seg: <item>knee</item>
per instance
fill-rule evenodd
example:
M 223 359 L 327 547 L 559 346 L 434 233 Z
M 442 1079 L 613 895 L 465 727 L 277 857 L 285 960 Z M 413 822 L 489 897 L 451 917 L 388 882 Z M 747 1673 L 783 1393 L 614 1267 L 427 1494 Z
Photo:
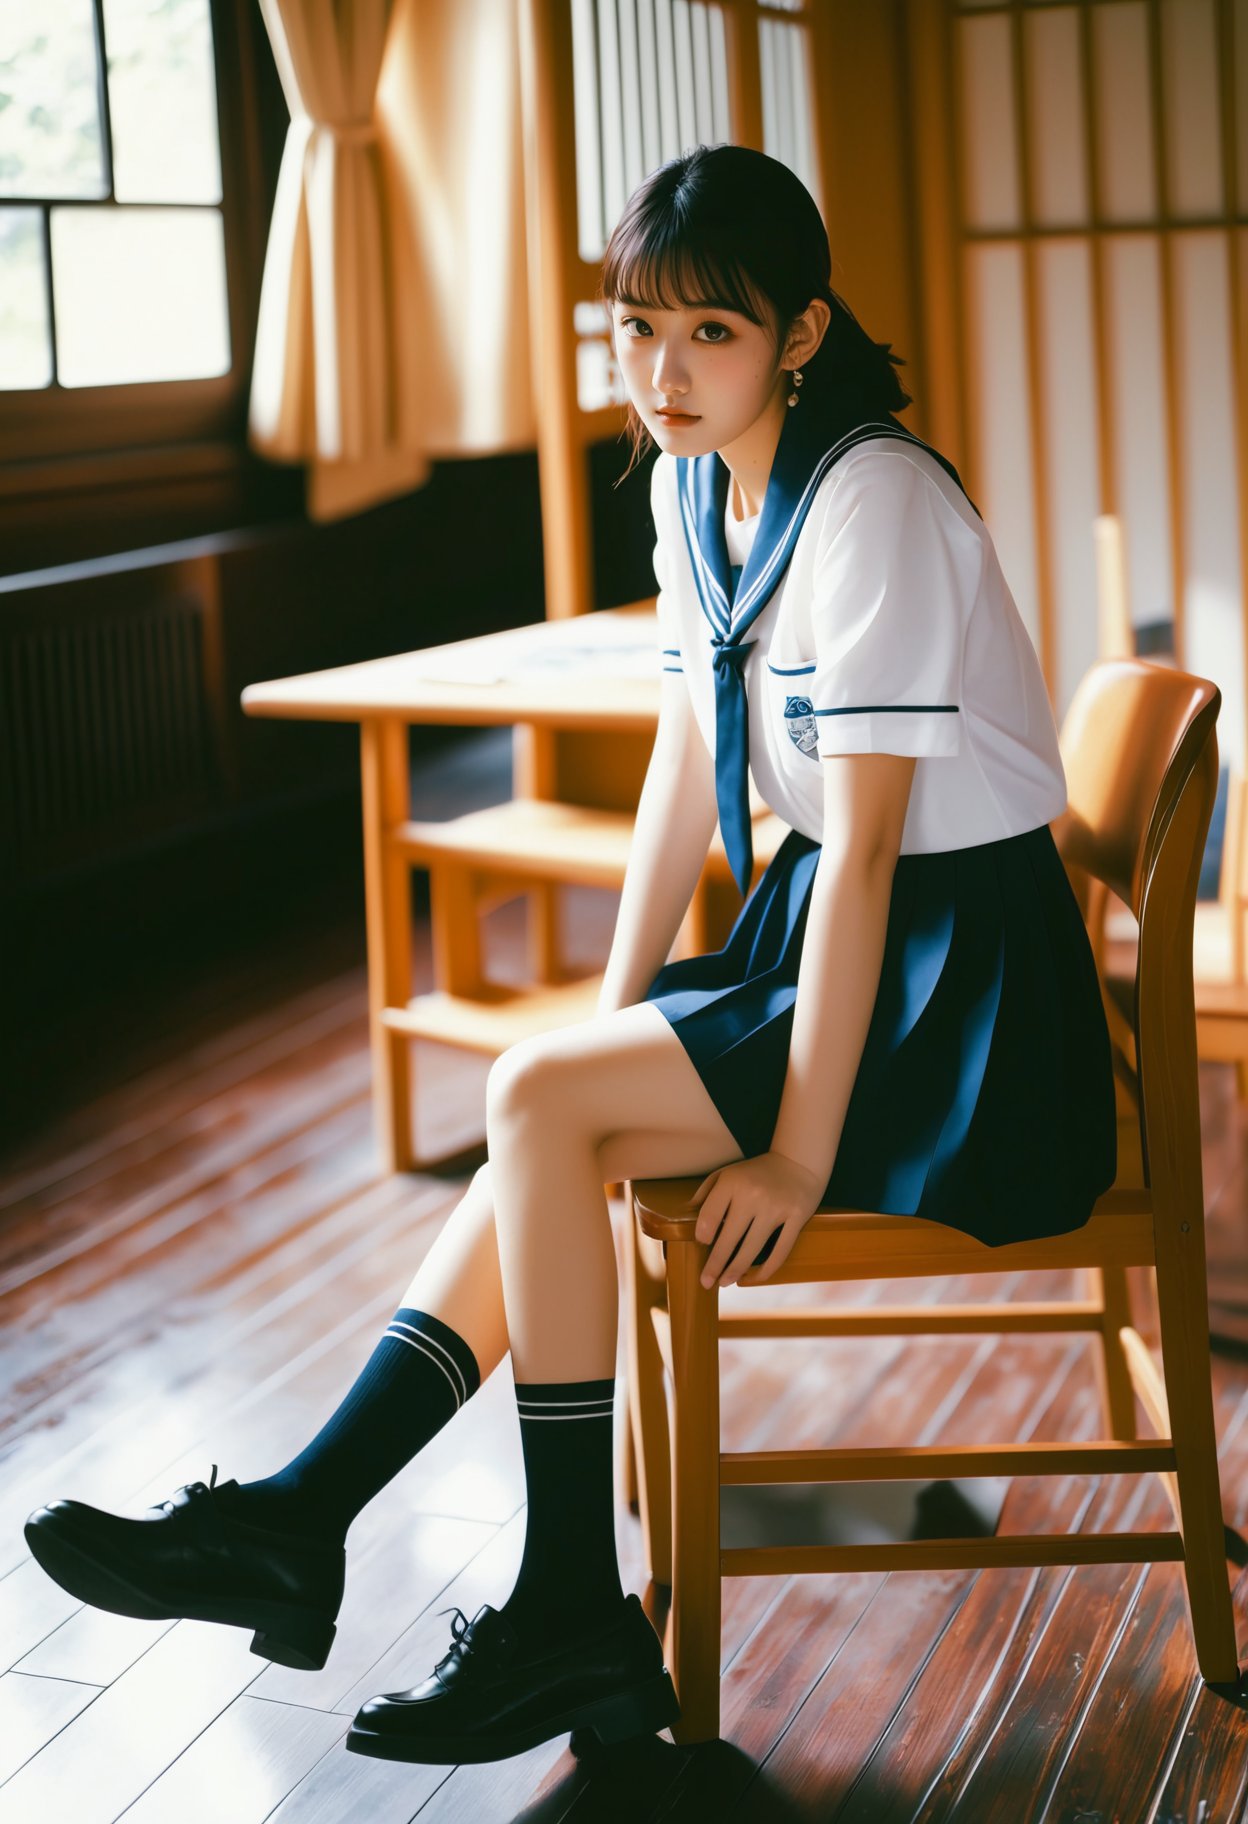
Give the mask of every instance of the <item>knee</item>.
M 490 1068 L 486 1086 L 486 1108 L 487 1130 L 502 1123 L 511 1125 L 528 1120 L 557 1102 L 562 1065 L 541 1035 L 515 1043 L 498 1057 Z

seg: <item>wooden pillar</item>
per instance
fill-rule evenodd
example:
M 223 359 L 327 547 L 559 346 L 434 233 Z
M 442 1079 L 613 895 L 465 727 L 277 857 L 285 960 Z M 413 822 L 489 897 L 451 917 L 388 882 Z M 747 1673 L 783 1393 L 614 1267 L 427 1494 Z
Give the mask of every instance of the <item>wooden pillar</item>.
M 958 238 L 956 127 L 951 36 L 947 0 L 905 0 L 901 43 L 911 171 L 909 225 L 914 297 L 913 351 L 905 349 L 916 382 L 914 410 L 905 421 L 950 459 L 974 492 L 961 347 L 962 275 Z
M 875 341 L 889 342 L 908 364 L 899 375 L 917 403 L 904 421 L 917 430 L 921 358 L 909 156 L 910 119 L 905 87 L 907 9 L 896 0 L 879 0 L 868 6 L 860 0 L 821 0 L 810 12 L 811 58 L 817 104 L 813 111 L 817 160 L 832 258 L 831 283 Z
M 560 0 L 522 0 L 519 44 L 525 123 L 525 202 L 530 246 L 530 305 L 545 578 L 546 617 L 564 619 L 593 608 L 593 572 L 588 480 L 577 397 L 573 308 L 578 296 L 578 274 L 571 12 Z

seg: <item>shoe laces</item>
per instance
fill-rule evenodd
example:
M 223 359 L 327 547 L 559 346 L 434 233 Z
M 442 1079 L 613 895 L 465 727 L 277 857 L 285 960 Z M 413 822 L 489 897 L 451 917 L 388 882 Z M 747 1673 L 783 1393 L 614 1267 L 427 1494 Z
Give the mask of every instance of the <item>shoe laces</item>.
M 438 1612 L 439 1616 L 449 1614 L 453 1617 L 451 1627 L 454 1643 L 449 1651 L 438 1663 L 437 1670 L 458 1654 L 468 1658 L 475 1652 L 472 1642 L 466 1638 L 470 1624 L 469 1619 L 461 1608 L 453 1606 Z
M 434 1673 L 440 1673 L 442 1666 L 457 1659 L 462 1663 L 472 1659 L 475 1653 L 479 1661 L 482 1656 L 482 1650 L 474 1644 L 468 1634 L 473 1625 L 458 1606 L 451 1609 L 438 1609 L 438 1614 L 449 1614 L 451 1618 L 451 1633 L 454 1638 L 451 1647 L 434 1666 Z
M 163 1511 L 172 1514 L 178 1504 L 176 1497 L 182 1494 L 190 1495 L 194 1490 L 203 1489 L 207 1492 L 211 1492 L 215 1487 L 219 1467 L 214 1463 L 211 1467 L 210 1481 L 206 1485 L 201 1482 L 183 1485 L 178 1489 L 174 1491 L 174 1496 L 166 1498 L 158 1504 Z

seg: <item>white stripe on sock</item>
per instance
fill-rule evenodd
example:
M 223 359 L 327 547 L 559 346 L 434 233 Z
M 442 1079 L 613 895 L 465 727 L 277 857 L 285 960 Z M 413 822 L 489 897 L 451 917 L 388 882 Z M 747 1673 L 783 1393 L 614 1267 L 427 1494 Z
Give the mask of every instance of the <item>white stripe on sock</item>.
M 543 1409 L 556 1406 L 569 1407 L 608 1407 L 614 1404 L 614 1396 L 594 1396 L 579 1400 L 555 1400 L 535 1399 L 530 1396 L 517 1395 L 518 1404 Z
M 581 1400 L 536 1400 L 517 1395 L 517 1406 L 520 1416 L 527 1419 L 557 1420 L 599 1418 L 613 1417 L 614 1405 L 614 1396 L 598 1396 Z M 558 1411 L 553 1408 L 576 1408 L 571 1411 Z
M 403 1321 L 391 1319 L 390 1333 L 400 1330 L 421 1338 L 432 1349 L 445 1356 L 459 1383 L 461 1391 L 461 1404 L 468 1398 L 468 1391 L 466 1381 L 462 1369 L 450 1351 L 437 1339 Z
M 610 1412 L 592 1413 L 574 1413 L 531 1411 L 521 1409 L 520 1415 L 524 1420 L 533 1421 L 573 1422 L 593 1418 L 607 1418 L 613 1416 Z
M 421 1338 L 417 1339 L 404 1335 L 393 1329 L 387 1329 L 385 1334 L 393 1340 L 397 1340 L 425 1355 L 442 1371 L 451 1386 L 457 1412 L 463 1403 L 456 1383 L 446 1366 L 432 1351 L 423 1346 L 425 1339 Z

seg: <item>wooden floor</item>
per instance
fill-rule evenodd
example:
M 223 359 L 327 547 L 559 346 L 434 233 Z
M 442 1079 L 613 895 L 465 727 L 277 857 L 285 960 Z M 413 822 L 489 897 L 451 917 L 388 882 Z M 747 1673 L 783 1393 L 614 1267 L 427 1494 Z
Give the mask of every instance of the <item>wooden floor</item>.
M 0 1459 L 0 1824 L 218 1824 L 558 1820 L 966 1820 L 1226 1824 L 1246 1816 L 1248 1717 L 1198 1682 L 1177 1566 L 726 1580 L 722 1741 L 685 1751 L 656 1736 L 594 1773 L 573 1760 L 563 1739 L 495 1766 L 420 1769 L 347 1756 L 341 1739 L 359 1702 L 423 1678 L 449 1642 L 449 1604 L 469 1613 L 510 1593 L 524 1540 L 523 1473 L 509 1361 L 354 1526 L 339 1636 L 323 1673 L 285 1671 L 250 1655 L 245 1633 L 196 1623 L 150 1624 L 102 1615 L 67 1598 L 25 1555 L 20 1523 L 35 1504 L 62 1494 L 136 1512 L 187 1479 L 265 1474 L 305 1441 L 350 1383 L 481 1155 L 467 1150 L 452 1170 L 385 1180 L 375 1164 L 361 936 L 353 923 L 234 963 L 162 1008 L 120 1008 L 75 1108 L 23 1143 L 0 1177 L 4 1422 Z M 1099 1434 L 1085 1343 L 1024 1337 L 724 1345 L 724 1447 Z M 1003 1522 L 1009 1530 L 1168 1523 L 1152 1481 L 1074 1479 L 1011 1488 Z M 484 1063 L 423 1050 L 417 1054 L 421 1140 L 432 1148 L 480 1145 Z M 1206 1202 L 1222 1225 L 1242 1222 L 1244 1130 L 1228 1068 L 1207 1067 L 1204 1077 Z M 1235 1528 L 1248 1527 L 1248 1362 L 1220 1353 L 1215 1371 L 1225 1513 Z M 662 1627 L 662 1600 L 641 1581 L 637 1517 L 620 1508 L 617 1530 L 623 1576 Z M 587 957 L 610 933 L 610 898 L 583 893 L 573 905 Z M 1068 1290 L 1038 1277 L 996 1277 L 979 1288 L 1002 1298 Z M 500 959 L 516 954 L 521 927 L 505 910 L 491 932 Z M 919 1284 L 920 1297 L 965 1297 L 966 1284 Z M 1236 1586 L 1242 1643 L 1248 1640 L 1248 1581 Z M 871 1299 L 871 1286 L 826 1290 L 827 1297 Z

